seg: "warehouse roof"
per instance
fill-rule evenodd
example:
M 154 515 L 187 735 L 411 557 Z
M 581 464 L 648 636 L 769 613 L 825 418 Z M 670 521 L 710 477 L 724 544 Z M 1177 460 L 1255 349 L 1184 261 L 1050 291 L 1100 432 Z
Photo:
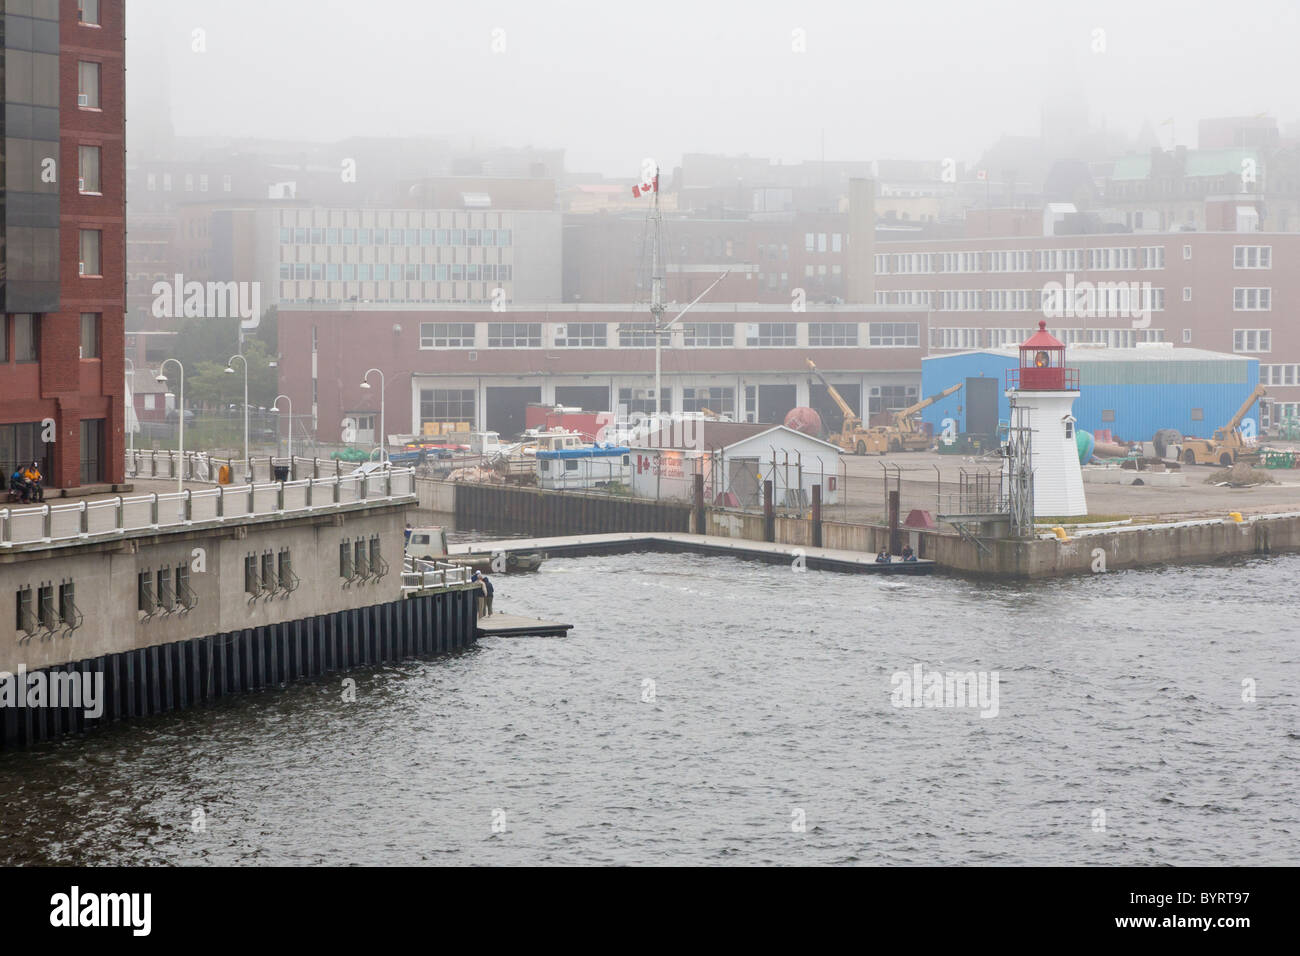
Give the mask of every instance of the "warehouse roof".
M 1152 343 L 1129 347 L 1103 347 L 1084 344 L 1069 345 L 1066 349 L 1065 361 L 1068 366 L 1092 362 L 1167 362 L 1172 361 L 1195 362 L 1223 361 L 1227 360 L 1248 361 L 1258 357 L 1249 355 L 1217 352 L 1203 349 L 1176 347 L 1169 343 Z M 1009 358 L 1012 367 L 1019 361 L 1019 346 L 1011 347 L 975 349 L 925 357 L 922 361 L 932 361 L 961 355 L 986 354 Z

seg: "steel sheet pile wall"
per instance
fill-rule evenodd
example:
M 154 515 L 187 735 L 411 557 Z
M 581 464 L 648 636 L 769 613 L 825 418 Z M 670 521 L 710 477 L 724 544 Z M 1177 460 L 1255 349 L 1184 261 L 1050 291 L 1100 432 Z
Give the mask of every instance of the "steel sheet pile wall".
M 462 589 L 417 596 L 403 600 L 169 644 L 156 645 L 34 672 L 43 674 L 48 687 L 76 673 L 82 682 L 103 674 L 103 713 L 99 718 L 86 717 L 84 705 L 61 707 L 0 707 L 0 741 L 5 748 L 20 748 L 64 734 L 92 729 L 103 724 L 178 710 L 227 696 L 281 686 L 290 681 L 414 658 L 433 656 L 464 649 L 476 642 L 475 590 Z
M 539 535 L 628 532 L 690 532 L 691 509 L 688 503 L 648 501 L 611 496 L 548 491 L 484 484 L 460 483 L 455 485 L 455 516 L 459 528 L 487 528 Z

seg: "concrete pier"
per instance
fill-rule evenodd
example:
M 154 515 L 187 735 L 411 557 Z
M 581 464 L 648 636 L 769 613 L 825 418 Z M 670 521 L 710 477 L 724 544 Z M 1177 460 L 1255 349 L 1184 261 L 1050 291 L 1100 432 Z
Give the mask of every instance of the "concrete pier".
M 542 552 L 552 557 L 629 553 L 648 551 L 723 555 L 811 569 L 858 573 L 919 575 L 933 573 L 935 561 L 903 562 L 896 557 L 888 564 L 876 564 L 874 553 L 747 540 L 727 537 L 670 533 L 612 533 L 529 539 L 511 539 L 451 546 L 450 551 L 455 556 Z

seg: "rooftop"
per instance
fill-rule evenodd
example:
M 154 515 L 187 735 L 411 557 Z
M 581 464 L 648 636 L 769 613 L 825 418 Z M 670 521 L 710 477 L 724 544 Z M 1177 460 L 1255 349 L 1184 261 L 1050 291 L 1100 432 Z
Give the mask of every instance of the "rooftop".
M 1169 343 L 1150 343 L 1131 348 L 1103 347 L 1085 344 L 1079 345 L 1066 345 L 1065 362 L 1072 365 L 1096 362 L 1126 362 L 1130 363 L 1171 362 L 1249 361 L 1258 360 L 1256 356 L 1233 354 L 1193 348 L 1176 347 Z M 923 362 L 942 359 L 960 355 L 985 354 L 994 355 L 1016 361 L 1019 356 L 1019 346 L 996 348 L 984 348 L 924 357 Z

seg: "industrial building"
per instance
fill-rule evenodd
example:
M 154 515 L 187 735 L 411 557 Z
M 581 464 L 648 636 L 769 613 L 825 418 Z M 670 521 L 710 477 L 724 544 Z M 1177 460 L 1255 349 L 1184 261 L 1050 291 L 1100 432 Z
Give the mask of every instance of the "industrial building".
M 1072 408 L 1079 428 L 1093 433 L 1109 431 L 1116 441 L 1149 441 L 1159 429 L 1172 428 L 1186 435 L 1207 437 L 1227 422 L 1259 383 L 1259 361 L 1254 358 L 1190 348 L 1176 348 L 1170 343 L 1150 343 L 1131 348 L 1073 346 L 1067 351 L 1067 363 L 1079 370 L 1080 396 Z M 928 394 L 962 381 L 963 390 L 924 411 L 923 419 L 942 435 L 946 418 L 954 420 L 956 433 L 995 434 L 999 422 L 1010 421 L 1006 373 L 1018 365 L 1016 348 L 983 350 L 928 357 L 922 360 L 922 391 Z

